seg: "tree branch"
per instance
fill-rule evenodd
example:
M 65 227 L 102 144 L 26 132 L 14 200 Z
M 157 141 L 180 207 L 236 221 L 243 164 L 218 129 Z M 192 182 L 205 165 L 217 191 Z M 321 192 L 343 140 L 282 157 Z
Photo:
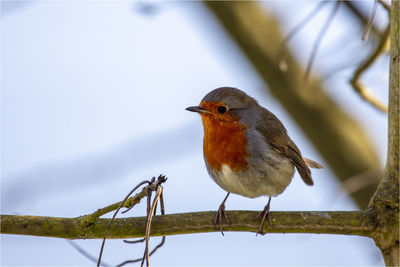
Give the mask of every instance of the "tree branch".
M 387 46 L 389 38 L 389 32 L 390 28 L 389 25 L 382 35 L 380 40 L 377 46 L 363 63 L 359 65 L 354 74 L 350 82 L 352 86 L 356 93 L 360 95 L 360 97 L 382 112 L 387 112 L 387 106 L 375 98 L 370 92 L 367 87 L 360 82 L 360 78 L 363 73 L 374 63 L 379 56 L 385 52 L 385 47 Z
M 93 224 L 96 220 L 98 218 L 105 214 L 106 214 L 117 209 L 121 203 L 123 201 L 121 201 L 99 209 L 96 211 L 90 214 L 81 217 L 81 223 L 84 225 L 88 225 Z M 138 193 L 133 197 L 128 198 L 125 202 L 121 207 L 125 207 L 129 209 L 130 209 L 136 205 L 136 204 L 140 203 L 141 199 L 147 196 L 147 188 L 145 187 L 140 191 L 142 192 Z
M 266 233 L 317 233 L 371 236 L 375 228 L 374 212 L 370 211 L 336 212 L 329 211 L 325 212 L 271 212 L 273 226 L 266 224 L 262 230 Z M 81 224 L 82 217 L 72 218 L 67 218 L 36 216 L 1 215 L 1 234 L 11 234 L 54 237 L 70 239 L 84 239 L 103 238 L 109 219 L 98 219 L 90 225 Z M 184 234 L 212 232 L 220 232 L 219 226 L 212 223 L 216 212 L 196 212 L 192 213 L 171 214 L 162 216 L 154 216 L 151 231 L 152 236 L 158 236 Z M 108 233 L 108 238 L 133 238 L 145 236 L 146 217 L 137 217 L 133 218 L 121 218 L 115 219 Z M 256 233 L 259 225 L 258 212 L 254 211 L 227 211 L 231 223 L 223 226 L 225 231 L 247 231 Z
M 399 199 L 399 185 L 400 181 L 399 168 L 399 149 L 400 143 L 399 138 L 399 95 L 400 69 L 399 65 L 400 45 L 399 39 L 400 1 L 392 1 L 390 17 L 390 39 L 391 43 L 390 54 L 389 100 L 388 124 L 388 147 L 386 167 L 383 179 L 376 191 L 370 203 L 370 207 L 376 212 L 376 219 L 377 229 L 373 237 L 377 245 L 381 250 L 384 259 L 387 266 L 399 266 Z
M 360 9 L 360 2 L 358 1 L 343 1 L 344 5 L 353 15 L 353 17 L 359 21 L 362 27 L 364 27 L 367 25 L 368 21 L 368 16 L 364 14 L 363 13 Z M 373 35 L 379 36 L 382 34 L 378 28 L 373 24 L 371 26 L 371 32 L 375 34 Z

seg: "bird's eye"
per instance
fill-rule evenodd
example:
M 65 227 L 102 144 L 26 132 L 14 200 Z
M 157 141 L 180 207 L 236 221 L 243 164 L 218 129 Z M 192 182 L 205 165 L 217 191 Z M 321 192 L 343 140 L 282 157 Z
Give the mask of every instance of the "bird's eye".
M 218 108 L 218 112 L 221 113 L 221 114 L 226 112 L 227 110 L 228 109 L 224 106 L 219 106 Z

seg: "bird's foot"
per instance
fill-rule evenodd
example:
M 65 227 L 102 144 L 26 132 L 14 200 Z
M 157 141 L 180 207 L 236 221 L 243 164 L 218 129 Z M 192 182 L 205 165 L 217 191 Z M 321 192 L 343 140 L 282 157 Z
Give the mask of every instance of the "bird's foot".
M 261 216 L 261 221 L 258 228 L 257 233 L 258 234 L 263 234 L 262 229 L 266 218 L 268 218 L 269 224 L 271 227 L 272 225 L 272 218 L 270 214 L 270 204 L 271 198 L 269 198 L 269 200 L 263 211 L 258 214 L 257 218 L 260 218 Z
M 225 210 L 225 206 L 223 202 L 219 207 L 219 208 L 216 215 L 213 223 L 215 224 L 219 223 L 221 234 L 224 235 L 223 231 L 222 222 L 224 218 L 229 225 L 230 223 L 230 222 L 227 216 Z

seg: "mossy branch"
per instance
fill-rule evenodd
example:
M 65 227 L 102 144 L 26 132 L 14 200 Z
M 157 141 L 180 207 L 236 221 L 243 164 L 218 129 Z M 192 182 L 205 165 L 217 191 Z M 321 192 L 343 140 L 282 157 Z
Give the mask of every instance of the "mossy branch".
M 103 215 L 115 210 L 118 208 L 122 201 L 121 201 L 99 209 L 96 211 L 90 214 L 81 217 L 81 221 L 80 223 L 85 226 L 86 225 L 90 225 L 94 223 L 97 219 Z M 129 209 L 133 207 L 137 204 L 140 203 L 141 199 L 147 196 L 147 189 L 144 187 L 140 193 L 138 193 L 133 197 L 128 198 L 125 202 L 121 207 L 124 207 Z
M 399 40 L 400 36 L 400 1 L 392 1 L 391 11 L 390 38 L 391 45 L 390 50 L 390 64 L 389 87 L 388 136 L 388 146 L 387 159 L 385 171 L 382 181 L 378 187 L 370 203 L 376 213 L 376 219 L 377 229 L 373 237 L 377 245 L 381 250 L 384 259 L 387 266 L 400 266 L 399 255 L 400 257 L 399 249 L 399 188 L 400 179 L 399 170 L 399 149 L 400 143 L 399 138 L 399 99 L 400 67 L 400 44 Z
M 265 224 L 263 231 L 267 233 L 312 233 L 341 234 L 367 236 L 372 236 L 375 226 L 374 213 L 370 211 L 338 212 L 329 211 L 325 212 L 302 212 L 271 212 L 273 225 Z M 35 216 L 1 215 L 1 234 L 10 234 L 44 236 L 71 239 L 84 239 L 103 238 L 109 219 L 98 218 L 91 224 L 82 224 L 82 217 L 70 218 Z M 153 217 L 151 236 L 171 235 L 212 232 L 220 232 L 219 226 L 212 223 L 216 212 L 212 212 L 201 212 L 174 214 Z M 108 234 L 108 238 L 133 238 L 145 236 L 146 217 L 116 218 Z M 227 211 L 231 223 L 223 226 L 225 231 L 257 232 L 259 221 L 256 211 Z

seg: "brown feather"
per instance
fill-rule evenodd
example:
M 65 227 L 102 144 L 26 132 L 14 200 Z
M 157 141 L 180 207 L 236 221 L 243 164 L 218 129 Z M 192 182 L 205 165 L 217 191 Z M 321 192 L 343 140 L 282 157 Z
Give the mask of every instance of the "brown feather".
M 269 145 L 292 161 L 304 182 L 308 185 L 313 185 L 313 181 L 311 177 L 311 172 L 302 156 L 300 151 L 295 144 L 290 138 L 287 133 L 286 129 L 279 119 L 273 114 L 267 110 L 263 108 L 263 113 L 261 119 L 257 121 L 256 125 L 256 129 L 263 135 L 266 141 Z
M 307 158 L 303 158 L 303 159 L 307 165 L 308 166 L 312 168 L 321 169 L 323 168 L 323 166 L 317 162 Z
M 290 154 L 289 152 L 289 157 L 292 161 L 296 167 L 300 175 L 304 182 L 308 185 L 312 185 L 314 184 L 311 176 L 311 172 L 306 163 L 302 157 L 300 151 L 292 140 L 290 140 L 289 148 Z

